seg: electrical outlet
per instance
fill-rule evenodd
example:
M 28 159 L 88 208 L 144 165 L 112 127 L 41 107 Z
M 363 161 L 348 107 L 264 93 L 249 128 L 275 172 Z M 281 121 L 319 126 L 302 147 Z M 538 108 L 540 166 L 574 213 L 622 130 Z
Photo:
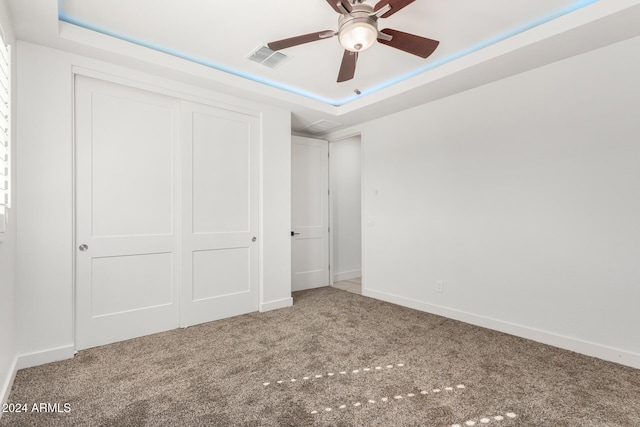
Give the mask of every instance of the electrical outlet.
M 443 281 L 439 280 L 437 281 L 436 282 L 436 292 L 439 293 L 443 293 Z

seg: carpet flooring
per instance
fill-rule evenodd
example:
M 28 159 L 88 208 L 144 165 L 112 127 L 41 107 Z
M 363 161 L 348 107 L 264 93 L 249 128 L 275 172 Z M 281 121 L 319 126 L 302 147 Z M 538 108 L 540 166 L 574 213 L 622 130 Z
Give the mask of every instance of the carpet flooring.
M 18 371 L 9 399 L 10 404 L 26 404 L 27 411 L 3 413 L 0 426 L 456 426 L 512 427 L 517 426 L 640 426 L 640 371 L 511 336 L 331 288 L 323 288 L 294 293 L 294 307 L 263 313 L 255 313 L 81 351 L 73 359 Z

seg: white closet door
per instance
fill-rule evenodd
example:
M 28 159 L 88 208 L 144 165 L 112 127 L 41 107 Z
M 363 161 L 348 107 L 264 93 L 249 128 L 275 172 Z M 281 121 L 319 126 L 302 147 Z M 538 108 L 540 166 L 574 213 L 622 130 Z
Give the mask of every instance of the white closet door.
M 292 140 L 292 233 L 292 287 L 293 291 L 329 286 L 329 270 L 328 171 L 328 141 L 318 140 L 294 136 Z
M 77 76 L 75 94 L 76 164 L 76 349 L 82 349 L 175 328 L 179 326 L 177 212 L 177 172 L 179 100 L 119 85 Z
M 258 118 L 254 116 L 198 104 L 182 102 L 182 243 L 181 327 L 255 311 L 258 309 L 258 277 L 259 267 L 257 238 L 258 234 L 259 179 L 258 174 Z

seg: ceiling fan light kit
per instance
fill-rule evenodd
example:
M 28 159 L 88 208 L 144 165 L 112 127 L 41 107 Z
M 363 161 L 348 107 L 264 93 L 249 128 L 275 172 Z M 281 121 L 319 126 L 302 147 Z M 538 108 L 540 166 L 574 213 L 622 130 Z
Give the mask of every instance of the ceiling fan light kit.
M 333 37 L 337 34 L 339 43 L 345 50 L 339 72 L 337 82 L 342 82 L 350 80 L 354 77 L 358 54 L 370 48 L 376 41 L 394 48 L 425 58 L 432 54 L 438 46 L 438 41 L 391 29 L 385 29 L 379 32 L 377 23 L 379 18 L 385 18 L 397 12 L 416 0 L 380 0 L 374 7 L 360 0 L 353 0 L 353 4 L 346 0 L 327 0 L 330 6 L 339 14 L 337 32 L 327 30 L 294 37 L 268 43 L 268 47 L 275 51 L 302 44 Z
M 372 46 L 378 37 L 377 16 L 373 15 L 373 7 L 367 4 L 356 4 L 350 13 L 340 15 L 338 35 L 339 42 L 343 48 L 352 52 L 360 52 L 366 50 Z

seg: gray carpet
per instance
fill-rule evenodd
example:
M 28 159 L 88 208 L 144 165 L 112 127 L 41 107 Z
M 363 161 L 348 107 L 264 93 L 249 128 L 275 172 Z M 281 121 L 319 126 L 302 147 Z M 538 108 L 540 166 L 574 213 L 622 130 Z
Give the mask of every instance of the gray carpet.
M 493 426 L 640 426 L 640 371 L 607 362 L 331 288 L 294 293 L 294 307 L 265 313 L 256 313 L 82 351 L 73 359 L 18 371 L 9 402 L 29 404 L 27 413 L 5 413 L 0 420 L 0 426 L 246 426 L 324 426 Z M 57 403 L 61 412 L 32 412 L 34 403 Z

